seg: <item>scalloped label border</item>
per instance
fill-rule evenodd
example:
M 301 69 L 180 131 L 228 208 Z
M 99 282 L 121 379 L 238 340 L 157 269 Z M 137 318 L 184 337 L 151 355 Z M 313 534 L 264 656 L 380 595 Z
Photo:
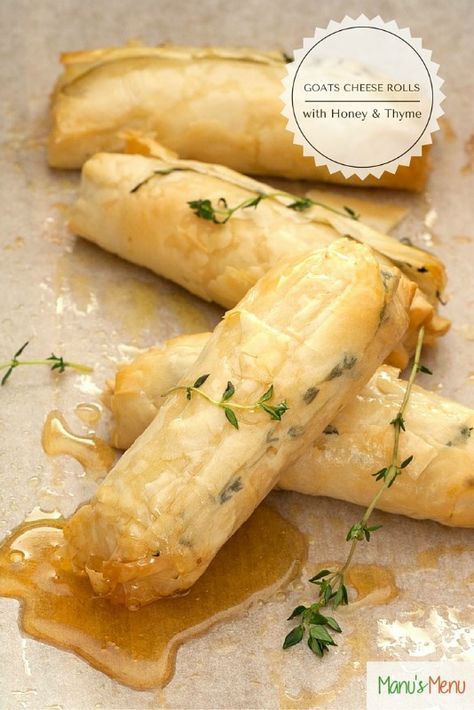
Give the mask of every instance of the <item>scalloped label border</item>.
M 395 21 L 385 22 L 378 16 L 369 20 L 363 13 L 355 20 L 347 16 L 339 23 L 331 21 L 326 29 L 316 28 L 313 37 L 303 39 L 303 46 L 294 52 L 294 60 L 287 65 L 287 74 L 283 81 L 285 90 L 281 96 L 284 103 L 282 113 L 287 119 L 287 129 L 294 134 L 293 142 L 303 148 L 304 156 L 312 156 L 317 166 L 326 166 L 330 173 L 341 172 L 346 178 L 356 175 L 362 179 L 370 175 L 380 178 L 384 172 L 395 173 L 399 166 L 409 166 L 412 157 L 421 155 L 423 146 L 432 143 L 432 133 L 439 130 L 438 120 L 443 114 L 441 104 L 445 97 L 441 91 L 443 81 L 438 75 L 439 66 L 431 61 L 431 51 L 423 48 L 421 39 L 412 37 L 409 28 L 399 28 Z M 423 118 L 424 125 L 421 131 L 413 118 L 411 126 L 407 118 L 403 126 L 397 124 L 398 120 L 372 123 L 376 136 L 371 140 L 369 123 L 361 129 L 361 118 L 352 120 L 351 116 L 365 113 L 359 108 L 384 111 L 392 106 L 417 102 L 391 98 L 375 100 L 376 96 L 386 97 L 388 93 L 374 94 L 364 100 L 335 99 L 334 94 L 323 92 L 324 100 L 314 99 L 302 99 L 301 88 L 295 91 L 297 76 L 310 76 L 315 83 L 305 85 L 320 86 L 317 80 L 325 80 L 327 69 L 322 69 L 337 49 L 337 43 L 332 39 L 343 31 L 354 28 L 381 30 L 413 49 L 413 61 L 418 71 L 422 64 L 428 75 L 431 94 L 430 101 L 425 100 Z M 318 123 L 318 115 L 311 121 L 305 119 L 307 128 L 301 126 L 303 113 L 306 102 L 318 107 L 324 118 L 324 124 Z M 322 64 L 313 67 L 308 58 L 314 63 L 316 54 L 323 45 Z M 370 151 L 370 160 L 354 160 L 354 154 L 362 156 Z M 387 143 L 393 142 L 393 158 L 386 155 Z M 336 115 L 346 115 L 350 118 L 330 118 L 337 103 Z M 377 58 L 367 56 L 371 66 L 377 65 Z M 392 78 L 396 77 L 398 68 L 394 62 Z M 311 140 L 316 130 L 318 134 L 318 141 Z M 348 150 L 347 161 L 340 153 Z M 360 138 L 353 139 L 359 127 Z M 404 148 L 398 152 L 396 145 Z M 347 59 L 347 47 L 343 48 Z M 387 139 L 383 140 L 383 130 Z M 413 94 L 400 94 L 407 97 Z

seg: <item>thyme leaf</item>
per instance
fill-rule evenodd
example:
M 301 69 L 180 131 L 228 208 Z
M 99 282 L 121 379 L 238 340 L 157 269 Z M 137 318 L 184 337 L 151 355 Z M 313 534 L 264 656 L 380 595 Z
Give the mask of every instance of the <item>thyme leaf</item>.
M 259 401 L 258 404 L 261 408 L 270 415 L 271 419 L 275 420 L 280 421 L 285 412 L 288 410 L 288 406 L 286 402 L 287 401 L 283 401 L 276 405 L 277 406 L 267 405 L 266 403 Z
M 239 429 L 238 419 L 237 418 L 234 411 L 230 408 L 229 407 L 225 407 L 224 409 L 225 415 L 227 419 L 234 428 Z
M 304 197 L 297 199 L 293 202 L 288 205 L 287 204 L 287 208 L 297 211 L 303 211 L 311 207 L 315 204 L 310 198 Z
M 418 368 L 418 370 L 419 372 L 431 375 L 433 374 L 431 370 L 427 367 L 422 364 L 420 364 Z
M 302 640 L 304 632 L 304 625 L 299 625 L 289 632 L 284 641 L 283 646 L 284 649 L 288 648 L 298 643 Z
M 360 216 L 360 215 L 356 213 L 353 209 L 347 206 L 344 206 L 343 208 L 346 213 L 353 219 L 355 220 L 359 220 Z
M 324 616 L 320 611 L 329 605 L 335 610 L 341 605 L 348 605 L 348 594 L 345 582 L 345 576 L 353 557 L 358 544 L 363 541 L 369 542 L 373 533 L 380 529 L 382 525 L 369 525 L 369 519 L 383 493 L 391 487 L 402 472 L 412 461 L 414 457 L 410 455 L 399 464 L 399 446 L 400 436 L 406 429 L 405 413 L 417 373 L 426 369 L 420 363 L 424 334 L 423 326 L 419 332 L 413 365 L 401 405 L 396 415 L 390 422 L 394 429 L 394 437 L 390 464 L 371 475 L 377 480 L 382 482 L 361 519 L 353 524 L 347 532 L 346 541 L 350 543 L 349 551 L 343 564 L 333 570 L 323 569 L 310 578 L 309 582 L 319 587 L 317 601 L 309 606 L 299 605 L 293 610 L 288 620 L 300 617 L 300 624 L 287 635 L 283 643 L 284 649 L 300 643 L 307 634 L 307 645 L 314 654 L 321 658 L 335 643 L 330 631 L 342 632 L 335 618 Z
M 209 377 L 209 374 L 205 374 L 201 376 L 194 382 L 193 387 L 197 389 L 201 387 Z
M 234 395 L 235 391 L 235 388 L 232 382 L 228 381 L 226 388 L 222 396 L 222 401 L 226 401 L 230 399 Z

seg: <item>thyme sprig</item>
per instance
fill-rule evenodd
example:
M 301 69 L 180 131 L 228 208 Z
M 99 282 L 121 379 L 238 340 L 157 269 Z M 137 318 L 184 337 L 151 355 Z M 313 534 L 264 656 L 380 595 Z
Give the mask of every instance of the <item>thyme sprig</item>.
M 406 430 L 405 412 L 418 371 L 432 374 L 430 370 L 420 363 L 421 352 L 424 335 L 423 326 L 419 332 L 414 360 L 400 409 L 390 423 L 394 430 L 394 437 L 392 453 L 389 465 L 372 475 L 382 484 L 370 503 L 361 519 L 351 526 L 346 536 L 346 541 L 351 543 L 347 556 L 343 564 L 334 570 L 322 569 L 308 581 L 319 587 L 317 601 L 309 606 L 299 605 L 293 611 L 288 620 L 299 618 L 300 623 L 289 632 L 283 642 L 283 649 L 288 648 L 301 642 L 306 634 L 308 639 L 307 643 L 312 652 L 321 657 L 333 646 L 337 645 L 330 632 L 342 632 L 334 618 L 322 615 L 321 609 L 329 606 L 335 610 L 341 605 L 348 605 L 348 594 L 345 582 L 345 575 L 351 563 L 358 544 L 363 541 L 369 542 L 373 533 L 380 529 L 383 525 L 369 525 L 370 516 L 384 492 L 389 489 L 413 459 L 412 455 L 398 464 L 400 435 Z
M 231 425 L 238 430 L 239 424 L 235 410 L 243 410 L 252 411 L 263 410 L 269 415 L 271 419 L 281 421 L 281 418 L 288 409 L 287 402 L 284 400 L 275 405 L 268 404 L 274 394 L 273 383 L 256 402 L 251 404 L 243 404 L 232 402 L 231 407 L 228 403 L 233 397 L 235 393 L 235 386 L 229 380 L 220 400 L 215 399 L 200 389 L 209 377 L 209 374 L 205 374 L 196 379 L 193 385 L 187 385 L 177 386 L 171 389 L 162 396 L 166 396 L 174 392 L 182 390 L 186 392 L 186 399 L 191 400 L 193 393 L 198 394 L 212 404 L 223 409 L 225 416 Z
M 341 216 L 348 217 L 358 221 L 360 217 L 352 208 L 344 206 L 342 211 L 307 197 L 297 197 L 287 192 L 275 192 L 263 193 L 256 191 L 256 196 L 247 199 L 231 208 L 224 197 L 218 199 L 216 207 L 210 199 L 201 199 L 188 201 L 188 204 L 197 216 L 205 220 L 211 221 L 216 224 L 225 224 L 237 210 L 257 207 L 262 200 L 280 197 L 288 198 L 291 202 L 285 206 L 295 211 L 301 212 L 314 206 L 319 206 L 329 210 Z M 130 194 L 136 193 L 140 188 L 159 175 L 165 176 L 171 173 L 181 171 L 202 172 L 190 165 L 184 166 L 171 165 L 170 167 L 155 170 L 131 189 Z M 239 186 L 239 183 L 227 178 L 220 176 L 222 180 Z
M 64 360 L 63 356 L 57 356 L 53 353 L 48 357 L 44 359 L 26 360 L 18 360 L 30 342 L 26 341 L 17 351 L 13 356 L 9 362 L 4 363 L 0 363 L 0 370 L 8 370 L 3 376 L 0 383 L 3 387 L 10 377 L 14 369 L 20 366 L 33 365 L 48 365 L 51 370 L 58 370 L 59 373 L 63 373 L 67 367 L 80 372 L 88 373 L 92 372 L 92 368 L 85 365 Z
M 289 209 L 300 212 L 304 211 L 314 206 L 320 206 L 342 216 L 358 220 L 359 216 L 349 207 L 343 207 L 344 213 L 338 210 L 329 206 L 306 197 L 297 198 L 285 192 L 272 192 L 270 193 L 259 193 L 254 197 L 249 198 L 239 203 L 231 208 L 224 197 L 219 198 L 217 202 L 217 206 L 213 206 L 211 199 L 202 199 L 187 201 L 190 207 L 197 216 L 205 220 L 211 221 L 215 224 L 224 224 L 229 221 L 233 214 L 239 210 L 247 209 L 252 207 L 256 208 L 262 200 L 278 197 L 284 197 L 293 200 L 285 206 Z

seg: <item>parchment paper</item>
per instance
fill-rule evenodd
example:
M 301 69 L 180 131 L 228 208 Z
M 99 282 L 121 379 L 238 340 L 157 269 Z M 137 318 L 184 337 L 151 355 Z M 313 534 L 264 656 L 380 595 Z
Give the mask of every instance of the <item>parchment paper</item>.
M 52 349 L 96 366 L 92 377 L 65 376 L 55 386 L 47 370 L 23 368 L 0 393 L 0 534 L 2 538 L 36 506 L 69 514 L 95 487 L 69 459 L 51 460 L 43 454 L 40 443 L 41 426 L 48 411 L 58 406 L 76 427 L 72 408 L 80 401 L 94 399 L 118 360 L 169 336 L 213 327 L 221 312 L 139 268 L 135 268 L 66 233 L 64 206 L 73 199 L 79 174 L 48 171 L 45 157 L 48 96 L 59 70 L 57 58 L 59 51 L 115 45 L 136 37 L 153 44 L 166 40 L 190 44 L 241 44 L 292 51 L 318 25 L 362 12 L 408 26 L 432 52 L 444 80 L 446 118 L 433 151 L 434 168 L 428 189 L 423 196 L 378 193 L 380 199 L 405 204 L 412 214 L 397 231 L 423 246 L 435 249 L 447 264 L 449 276 L 447 315 L 455 322 L 451 332 L 427 359 L 436 374 L 424 384 L 474 406 L 473 227 L 472 49 L 473 5 L 469 0 L 401 2 L 377 2 L 233 0 L 196 2 L 147 0 L 1 0 L 1 160 L 0 186 L 1 248 L 0 351 L 6 360 L 28 338 L 32 354 L 48 354 Z M 175 677 L 163 691 L 137 692 L 116 683 L 73 655 L 22 636 L 17 627 L 18 602 L 0 598 L 0 706 L 7 708 L 291 708 L 365 708 L 365 664 L 367 660 L 474 658 L 468 627 L 473 624 L 467 606 L 472 590 L 472 558 L 460 551 L 472 540 L 472 533 L 377 513 L 385 529 L 358 552 L 358 562 L 382 564 L 393 571 L 401 594 L 383 606 L 364 606 L 344 617 L 344 641 L 321 663 L 302 646 L 289 652 L 280 651 L 288 610 L 312 593 L 305 581 L 319 561 L 340 558 L 344 533 L 360 513 L 354 505 L 278 492 L 269 501 L 309 537 L 309 560 L 300 578 L 284 593 L 189 643 L 178 652 Z

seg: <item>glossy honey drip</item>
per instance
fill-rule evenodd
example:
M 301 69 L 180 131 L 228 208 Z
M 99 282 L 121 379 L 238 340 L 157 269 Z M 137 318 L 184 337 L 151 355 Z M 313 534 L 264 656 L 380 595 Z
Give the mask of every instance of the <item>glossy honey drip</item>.
M 224 546 L 208 569 L 185 596 L 163 599 L 135 611 L 112 605 L 105 599 L 94 596 L 87 578 L 74 575 L 61 558 L 60 551 L 63 541 L 63 521 L 43 520 L 23 524 L 0 547 L 0 595 L 19 598 L 22 602 L 21 627 L 31 636 L 75 652 L 95 667 L 121 682 L 136 688 L 145 689 L 164 685 L 172 675 L 176 651 L 183 642 L 204 632 L 215 623 L 235 615 L 254 601 L 268 598 L 296 575 L 306 554 L 305 542 L 301 533 L 271 508 L 264 505 L 259 507 L 250 519 Z
M 75 413 L 78 418 L 85 424 L 91 426 L 97 424 L 101 417 L 102 413 L 102 405 L 92 402 L 82 402 L 75 406 Z
M 348 589 L 356 591 L 356 597 L 350 596 L 350 605 L 338 608 L 346 614 L 350 614 L 360 606 L 385 604 L 399 596 L 400 592 L 396 584 L 393 571 L 389 568 L 381 565 L 369 564 L 359 564 L 351 563 L 345 574 L 345 581 Z M 334 569 L 340 567 L 341 561 L 330 560 L 319 563 L 317 567 L 323 569 Z
M 50 456 L 69 455 L 78 461 L 88 475 L 94 478 L 99 478 L 105 476 L 115 462 L 116 456 L 115 450 L 103 440 L 92 434 L 86 436 L 75 434 L 70 430 L 62 414 L 57 410 L 53 410 L 48 415 L 43 428 L 42 437 L 42 445 L 45 452 Z
M 357 600 L 350 605 L 349 609 L 353 609 L 356 605 L 359 606 L 368 604 L 375 605 L 388 603 L 399 595 L 399 590 L 396 585 L 393 572 L 387 567 L 376 565 L 354 564 L 347 569 L 346 577 L 347 583 L 355 589 L 357 593 Z

